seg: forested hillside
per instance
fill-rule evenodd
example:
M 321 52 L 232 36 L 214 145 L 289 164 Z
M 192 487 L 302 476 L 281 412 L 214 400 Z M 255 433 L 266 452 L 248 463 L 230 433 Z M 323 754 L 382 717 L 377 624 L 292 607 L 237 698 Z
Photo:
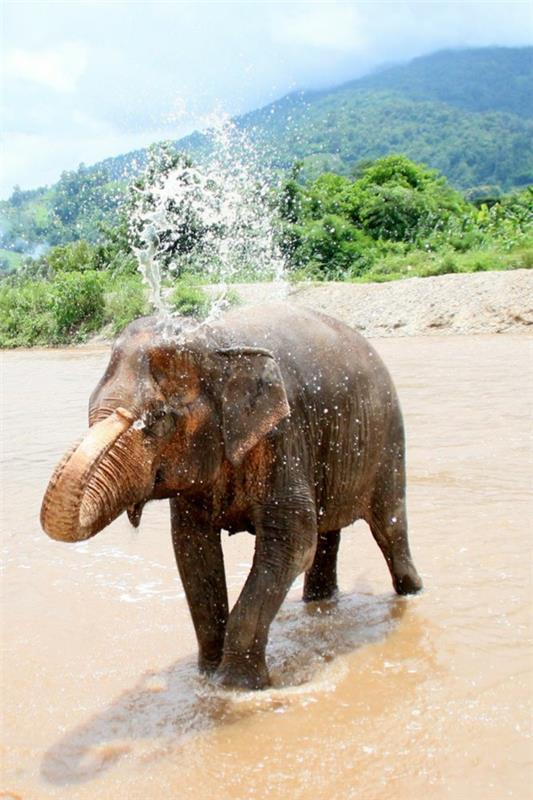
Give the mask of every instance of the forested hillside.
M 530 89 L 533 72 L 533 48 L 485 48 L 476 50 L 447 51 L 419 58 L 405 65 L 394 66 L 330 90 L 293 93 L 268 106 L 236 119 L 236 125 L 247 133 L 276 175 L 284 172 L 296 161 L 302 161 L 301 180 L 312 180 L 325 171 L 345 175 L 357 175 L 364 163 L 394 152 L 439 170 L 455 188 L 462 190 L 470 199 L 501 194 L 533 183 L 533 160 L 531 144 L 533 136 L 533 98 Z M 1 246 L 12 252 L 36 253 L 40 244 L 55 245 L 84 238 L 96 242 L 103 224 L 113 224 L 127 184 L 146 164 L 145 150 L 109 159 L 96 166 L 63 173 L 59 182 L 52 187 L 26 192 L 16 188 L 10 200 L 2 203 Z M 198 132 L 174 143 L 177 150 L 189 152 L 195 160 L 202 160 L 210 140 Z M 13 257 L 4 254 L 4 266 Z
M 441 101 L 456 107 L 471 111 L 498 111 L 512 113 L 525 118 L 533 118 L 533 95 L 531 91 L 531 81 L 533 65 L 533 48 L 481 48 L 473 50 L 442 51 L 427 57 L 418 58 L 405 65 L 393 67 L 365 77 L 350 84 L 359 88 L 394 90 L 412 99 Z
M 400 155 L 389 155 L 360 167 L 357 178 L 325 173 L 313 180 L 301 182 L 301 165 L 295 165 L 279 186 L 267 190 L 247 175 L 244 184 L 235 183 L 230 174 L 210 172 L 208 180 L 190 158 L 168 148 L 151 152 L 149 167 L 128 191 L 127 214 L 122 214 L 117 225 L 104 228 L 98 244 L 83 239 L 49 248 L 39 258 L 27 259 L 0 282 L 0 347 L 71 343 L 106 328 L 107 335 L 117 334 L 129 321 L 161 305 L 161 285 L 168 294 L 166 307 L 181 314 L 206 315 L 212 303 L 202 284 L 272 279 L 282 272 L 293 281 L 387 281 L 410 277 L 533 267 L 533 188 L 527 188 L 489 203 L 471 204 L 437 172 Z M 226 291 L 225 304 L 239 299 L 234 292 Z M 138 267 L 152 289 L 149 297 Z M 93 200 L 100 188 L 95 184 Z M 238 202 L 228 206 L 231 196 Z

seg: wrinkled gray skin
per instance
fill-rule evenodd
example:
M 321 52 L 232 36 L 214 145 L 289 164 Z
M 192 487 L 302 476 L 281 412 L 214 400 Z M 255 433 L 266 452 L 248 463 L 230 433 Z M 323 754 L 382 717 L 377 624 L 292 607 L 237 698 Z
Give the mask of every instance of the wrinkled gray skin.
M 51 480 L 43 504 L 41 521 L 48 535 L 67 542 L 91 537 L 126 509 L 132 522 L 137 525 L 146 500 L 170 497 L 173 546 L 199 643 L 199 666 L 226 687 L 261 688 L 270 683 L 264 655 L 270 625 L 297 574 L 305 572 L 304 601 L 329 598 L 337 591 L 336 560 L 341 529 L 359 519 L 366 520 L 387 562 L 395 589 L 400 595 L 419 591 L 422 585 L 409 553 L 405 504 L 404 431 L 398 399 L 387 370 L 374 349 L 362 337 L 343 324 L 324 315 L 280 304 L 233 311 L 209 326 L 147 318 L 131 324 L 116 341 L 108 368 L 89 401 L 91 428 L 79 446 L 66 454 Z M 220 537 L 221 529 L 252 532 L 256 536 L 254 562 L 238 601 L 229 614 Z

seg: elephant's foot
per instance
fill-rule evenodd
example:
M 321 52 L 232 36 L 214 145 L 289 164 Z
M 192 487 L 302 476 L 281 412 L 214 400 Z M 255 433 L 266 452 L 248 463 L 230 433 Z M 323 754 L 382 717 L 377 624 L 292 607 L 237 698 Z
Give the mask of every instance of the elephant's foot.
M 209 658 L 205 657 L 200 654 L 198 658 L 198 666 L 199 672 L 208 676 L 213 675 L 216 671 L 220 663 L 221 659 L 220 657 L 216 658 Z
M 325 601 L 334 599 L 338 594 L 338 588 L 336 582 L 333 584 L 324 584 L 312 586 L 310 587 L 306 585 L 304 588 L 303 601 L 307 603 L 310 602 Z
M 264 657 L 247 655 L 238 657 L 225 657 L 217 671 L 215 676 L 215 680 L 218 685 L 231 689 L 252 690 L 257 690 L 267 688 L 270 684 L 270 680 Z
M 223 650 L 223 640 L 221 637 L 220 641 L 213 641 L 200 643 L 198 658 L 198 668 L 201 674 L 213 675 L 218 668 L 222 660 Z
M 423 583 L 413 564 L 411 564 L 394 571 L 393 583 L 396 593 L 400 595 L 414 594 L 420 592 L 423 587 Z
M 338 550 L 340 541 L 340 531 L 336 530 L 328 533 L 319 533 L 313 564 L 310 569 L 306 572 L 304 584 L 303 598 L 304 602 L 322 601 L 332 599 L 338 593 L 337 580 L 337 571 L 336 567 Z

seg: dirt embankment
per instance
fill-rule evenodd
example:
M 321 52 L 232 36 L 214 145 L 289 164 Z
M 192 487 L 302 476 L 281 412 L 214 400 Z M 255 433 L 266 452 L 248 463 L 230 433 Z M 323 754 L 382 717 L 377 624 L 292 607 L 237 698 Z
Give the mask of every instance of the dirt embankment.
M 305 305 L 335 316 L 370 337 L 379 337 L 442 334 L 473 334 L 533 331 L 533 270 L 514 270 L 506 272 L 490 272 L 407 279 L 388 283 L 370 284 L 333 283 L 288 285 L 288 298 L 292 303 Z M 284 296 L 286 289 L 278 284 L 238 284 L 233 287 L 246 305 L 265 302 Z

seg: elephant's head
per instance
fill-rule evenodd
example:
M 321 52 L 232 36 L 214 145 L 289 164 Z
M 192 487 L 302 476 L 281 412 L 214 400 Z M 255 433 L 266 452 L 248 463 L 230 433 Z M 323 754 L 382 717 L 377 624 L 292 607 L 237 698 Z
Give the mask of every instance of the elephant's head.
M 89 406 L 89 429 L 85 436 L 65 454 L 50 480 L 41 508 L 41 523 L 47 534 L 57 540 L 73 542 L 89 538 L 99 532 L 126 509 L 132 524 L 138 525 L 143 506 L 150 499 L 173 496 L 182 491 L 202 490 L 215 480 L 225 461 L 237 467 L 251 449 L 290 412 L 280 369 L 269 352 L 254 348 L 224 347 L 220 338 L 204 326 L 197 330 L 177 329 L 173 336 L 154 317 L 131 323 L 118 339 L 113 349 L 107 370 L 91 396 Z

